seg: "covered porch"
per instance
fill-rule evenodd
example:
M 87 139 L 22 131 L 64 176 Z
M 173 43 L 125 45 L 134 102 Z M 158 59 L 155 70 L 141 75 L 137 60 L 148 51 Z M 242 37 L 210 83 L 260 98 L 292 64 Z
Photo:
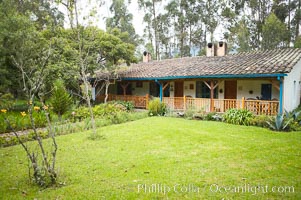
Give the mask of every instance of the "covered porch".
M 246 109 L 258 115 L 264 114 L 267 115 L 275 115 L 282 112 L 282 100 L 283 92 L 282 77 L 278 76 L 279 77 L 255 77 L 245 78 L 245 77 L 233 79 L 234 78 L 196 79 L 152 80 L 122 80 L 113 85 L 111 85 L 109 90 L 108 101 L 118 100 L 125 101 L 129 101 L 133 102 L 135 107 L 144 109 L 147 108 L 149 101 L 154 98 L 158 98 L 167 105 L 170 110 L 183 111 L 190 109 L 207 112 L 219 112 L 223 113 L 232 108 L 242 109 Z M 104 94 L 97 96 L 97 101 L 102 102 L 104 101 Z
M 279 105 L 279 101 L 257 100 L 246 100 L 245 98 L 239 99 L 221 99 L 199 98 L 195 98 L 189 97 L 183 96 L 185 97 L 163 97 L 163 101 L 167 106 L 171 110 L 176 111 L 195 110 L 205 112 L 217 112 L 221 113 L 225 112 L 230 109 L 234 108 L 241 109 L 245 109 L 250 111 L 257 115 L 263 115 L 261 114 L 270 115 L 275 115 L 278 113 Z M 144 96 L 126 95 L 120 95 L 108 94 L 108 101 L 128 101 L 133 102 L 134 106 L 141 109 L 146 109 L 151 98 L 148 94 Z M 98 102 L 104 102 L 105 95 L 100 95 L 97 99 Z

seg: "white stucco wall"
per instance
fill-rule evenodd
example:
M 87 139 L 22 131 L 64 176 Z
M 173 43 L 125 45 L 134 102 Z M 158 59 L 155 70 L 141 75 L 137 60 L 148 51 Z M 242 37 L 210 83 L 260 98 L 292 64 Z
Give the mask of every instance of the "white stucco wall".
M 238 80 L 237 83 L 237 99 L 241 99 L 242 97 L 249 98 L 256 98 L 256 96 L 260 96 L 261 94 L 261 84 L 271 84 L 271 82 L 267 80 Z M 184 81 L 184 95 L 187 96 L 191 96 L 195 99 L 196 93 L 196 81 Z M 225 90 L 224 85 L 224 81 L 221 81 L 218 86 L 218 98 L 220 99 L 224 99 L 224 94 Z M 279 92 L 276 88 L 272 86 L 272 99 L 279 99 Z M 170 97 L 174 97 L 174 91 L 170 91 Z M 190 84 L 193 84 L 194 89 L 190 90 Z M 169 84 L 173 86 L 174 89 L 174 82 L 169 82 L 171 83 Z M 254 94 L 249 94 L 250 89 L 251 91 L 252 89 L 253 93 Z M 222 89 L 222 91 L 220 94 L 220 89 Z
M 247 98 L 245 99 L 252 98 L 256 98 L 257 96 L 260 97 L 261 95 L 261 85 L 264 84 L 270 84 L 272 83 L 268 80 L 238 80 L 237 83 L 237 99 L 241 99 L 243 97 Z M 279 92 L 272 84 L 272 90 L 271 99 L 278 99 L 279 101 Z M 250 94 L 249 91 L 253 90 L 253 94 Z
M 144 82 L 142 83 L 142 87 L 136 87 L 136 82 L 133 82 L 132 85 L 132 94 L 138 96 L 146 96 L 144 95 L 149 94 L 149 86 L 150 86 L 149 82 Z
M 301 59 L 294 67 L 292 71 L 287 75 L 289 76 L 284 77 L 284 81 L 283 100 L 283 108 L 288 111 L 291 111 L 296 108 L 300 104 L 300 100 L 301 74 Z
M 192 96 L 190 97 L 195 98 L 196 94 L 196 81 L 184 81 L 184 96 Z M 190 89 L 190 85 L 192 84 L 193 85 L 193 89 Z
M 221 81 L 218 86 L 218 99 L 224 99 L 224 91 L 225 93 L 224 86 L 224 81 Z M 220 89 L 222 89 L 222 91 L 220 94 Z

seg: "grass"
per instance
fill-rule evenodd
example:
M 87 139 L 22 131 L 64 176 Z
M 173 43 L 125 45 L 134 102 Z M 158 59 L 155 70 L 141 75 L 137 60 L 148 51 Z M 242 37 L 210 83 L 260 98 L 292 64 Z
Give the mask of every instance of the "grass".
M 27 162 L 25 154 L 19 145 L 0 149 L 0 162 L 1 166 L 0 179 L 0 199 L 132 199 L 262 199 L 301 199 L 301 132 L 282 133 L 272 132 L 263 128 L 232 125 L 223 123 L 202 121 L 192 121 L 175 118 L 153 117 L 123 124 L 108 126 L 97 130 L 105 139 L 94 141 L 87 139 L 89 132 L 84 132 L 61 136 L 57 138 L 59 147 L 57 164 L 59 168 L 60 182 L 63 186 L 43 190 L 28 183 L 27 170 Z M 151 184 L 160 184 L 161 189 L 151 192 Z M 217 185 L 228 187 L 233 190 L 227 191 L 222 187 L 216 193 Z M 239 187 L 246 187 L 247 191 L 233 191 Z M 256 189 L 256 186 L 267 187 L 268 191 Z M 290 193 L 285 186 L 293 186 Z M 172 190 L 164 194 L 163 188 Z M 144 184 L 146 184 L 147 190 L 140 189 Z M 276 192 L 271 191 L 275 185 Z

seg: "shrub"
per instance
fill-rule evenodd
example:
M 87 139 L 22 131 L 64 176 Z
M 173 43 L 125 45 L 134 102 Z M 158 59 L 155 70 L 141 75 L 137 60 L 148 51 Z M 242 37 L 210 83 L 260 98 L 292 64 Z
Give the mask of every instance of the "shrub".
M 204 115 L 204 120 L 211 121 L 222 121 L 222 116 L 221 115 L 214 112 L 210 112 Z
M 294 122 L 290 123 L 290 130 L 295 131 L 301 131 L 301 127 L 300 122 L 298 124 L 298 121 L 292 121 Z
M 12 94 L 8 93 L 1 95 L 0 98 L 0 109 L 8 109 L 12 107 L 13 103 L 13 99 L 14 99 Z
M 269 126 L 267 122 L 270 120 L 270 117 L 266 115 L 260 115 L 256 116 L 253 116 L 255 117 L 250 120 L 250 125 L 261 127 L 263 127 L 268 128 Z
M 271 118 L 270 121 L 267 121 L 268 125 L 269 125 L 270 129 L 277 131 L 289 131 L 290 129 L 290 123 L 294 122 L 293 121 L 293 119 L 288 117 L 283 114 L 282 115 L 278 114 L 277 116 Z
M 127 121 L 128 121 L 128 116 L 126 112 L 118 112 L 113 115 L 108 116 L 109 119 L 111 120 L 112 124 L 116 124 L 123 123 Z
M 72 99 L 70 95 L 68 93 L 66 89 L 62 80 L 56 80 L 54 84 L 54 90 L 50 99 L 50 103 L 52 107 L 53 112 L 57 114 L 60 120 L 61 120 L 62 115 L 67 112 L 71 108 L 72 104 Z
M 285 114 L 280 115 L 280 114 L 270 119 L 267 123 L 269 125 L 270 129 L 278 131 L 297 131 L 301 130 L 301 128 L 300 123 L 301 125 L 300 117 L 301 111 L 297 108 L 291 112 L 287 112 L 285 109 Z
M 119 104 L 125 107 L 127 111 L 132 111 L 134 108 L 134 103 L 131 101 L 112 101 L 108 103 L 111 104 Z
M 241 109 L 229 109 L 223 116 L 223 120 L 228 123 L 232 124 L 241 125 L 250 125 L 251 120 L 253 117 L 253 113 L 247 110 Z
M 47 124 L 47 120 L 44 112 L 42 111 L 33 111 L 32 115 L 34 120 L 35 126 L 38 127 L 45 127 Z
M 29 115 L 27 112 L 15 112 L 9 111 L 5 113 L 0 113 L 0 133 L 10 132 L 13 130 L 10 130 L 6 122 L 5 123 L 5 119 L 6 117 L 9 121 L 12 127 L 13 128 L 17 131 L 24 130 L 31 128 L 32 128 Z M 33 112 L 32 114 L 35 124 L 36 127 L 45 127 L 47 123 L 46 117 L 44 111 L 38 110 L 33 110 Z
M 163 116 L 165 115 L 167 111 L 167 107 L 165 103 L 161 102 L 160 101 L 158 98 L 154 98 L 156 99 L 150 101 L 148 106 L 149 116 Z
M 196 113 L 197 112 L 193 109 L 187 109 L 184 114 L 184 117 L 188 119 L 193 119 Z
M 120 104 L 116 103 L 108 103 L 104 104 L 100 104 L 93 107 L 93 112 L 95 117 L 107 117 L 112 116 L 119 112 L 126 112 L 127 110 L 128 109 L 124 106 Z M 80 107 L 78 108 L 72 112 L 73 114 L 72 118 L 73 117 L 75 121 L 78 120 L 80 121 L 86 118 L 90 117 L 90 115 L 89 111 L 87 107 Z
M 113 115 L 119 112 L 126 112 L 127 109 L 123 105 L 115 103 L 111 104 L 112 103 L 108 103 L 106 104 L 101 104 L 94 107 L 93 106 L 93 111 L 96 117 L 97 116 L 104 117 L 108 116 Z

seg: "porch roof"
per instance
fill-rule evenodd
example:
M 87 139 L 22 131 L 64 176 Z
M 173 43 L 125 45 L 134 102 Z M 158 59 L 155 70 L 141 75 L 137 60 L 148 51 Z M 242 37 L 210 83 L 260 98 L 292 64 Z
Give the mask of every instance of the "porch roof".
M 275 77 L 284 76 L 289 73 L 301 58 L 301 49 L 286 48 L 284 49 L 278 49 L 262 51 L 256 51 L 223 56 L 221 57 L 208 57 L 204 56 L 196 57 L 190 57 L 169 59 L 158 61 L 153 61 L 146 63 L 133 64 L 126 70 L 119 73 L 120 77 L 125 80 L 144 80 L 190 78 L 232 78 Z

